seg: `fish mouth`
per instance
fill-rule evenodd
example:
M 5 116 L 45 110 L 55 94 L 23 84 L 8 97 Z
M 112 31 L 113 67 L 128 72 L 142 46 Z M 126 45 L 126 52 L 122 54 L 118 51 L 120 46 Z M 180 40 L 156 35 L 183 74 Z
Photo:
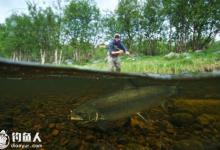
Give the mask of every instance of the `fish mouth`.
M 101 120 L 105 120 L 102 114 L 97 112 L 86 112 L 75 110 L 71 110 L 70 117 L 71 120 L 74 121 L 93 121 L 95 122 Z
M 71 111 L 70 120 L 77 121 L 83 121 L 84 119 L 79 115 L 78 115 L 75 113 Z

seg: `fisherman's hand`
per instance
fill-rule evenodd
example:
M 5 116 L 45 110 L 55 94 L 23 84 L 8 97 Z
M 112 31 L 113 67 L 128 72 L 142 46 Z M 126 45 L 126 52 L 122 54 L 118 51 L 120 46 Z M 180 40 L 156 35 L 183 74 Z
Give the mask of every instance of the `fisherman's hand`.
M 120 51 L 114 51 L 111 53 L 112 55 L 117 56 L 123 54 L 125 52 L 122 50 L 118 50 Z
M 123 54 L 125 52 L 123 50 L 119 50 L 118 52 L 119 54 Z
M 126 51 L 125 54 L 130 55 L 130 52 L 128 51 Z

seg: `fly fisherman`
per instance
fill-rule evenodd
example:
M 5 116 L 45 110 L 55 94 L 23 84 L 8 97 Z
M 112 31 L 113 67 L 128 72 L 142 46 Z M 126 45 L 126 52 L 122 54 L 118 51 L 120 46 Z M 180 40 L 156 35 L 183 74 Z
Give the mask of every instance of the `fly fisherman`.
M 120 72 L 121 70 L 120 58 L 118 57 L 123 54 L 124 54 L 124 53 L 129 55 L 130 54 L 126 47 L 123 45 L 120 39 L 120 35 L 119 34 L 115 34 L 114 39 L 109 43 L 108 52 L 108 56 L 109 70 L 113 72 L 116 71 L 116 72 Z

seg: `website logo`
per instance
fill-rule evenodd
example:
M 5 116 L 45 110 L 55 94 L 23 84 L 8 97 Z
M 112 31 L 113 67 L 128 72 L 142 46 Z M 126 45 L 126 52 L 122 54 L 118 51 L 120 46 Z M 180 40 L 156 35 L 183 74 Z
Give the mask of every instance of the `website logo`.
M 39 132 L 34 133 L 36 134 L 25 132 L 12 132 L 12 134 L 10 136 L 6 134 L 5 130 L 2 130 L 0 133 L 0 150 L 2 150 L 6 148 L 10 145 L 10 149 L 11 148 L 19 149 L 17 148 L 26 149 L 33 149 L 42 148 L 42 141 L 40 137 Z M 10 140 L 11 138 L 11 142 Z
M 7 148 L 9 146 L 10 142 L 10 138 L 9 137 L 3 129 L 0 133 L 0 148 L 1 150 Z

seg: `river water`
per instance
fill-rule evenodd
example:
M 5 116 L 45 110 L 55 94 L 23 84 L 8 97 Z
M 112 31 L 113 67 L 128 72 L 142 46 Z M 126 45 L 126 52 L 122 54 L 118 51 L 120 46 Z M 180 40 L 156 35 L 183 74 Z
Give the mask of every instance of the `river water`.
M 172 149 L 176 150 L 189 149 L 219 149 L 220 143 L 220 72 L 214 72 L 195 74 L 171 75 L 139 74 L 121 74 L 77 69 L 72 68 L 49 66 L 42 66 L 34 64 L 18 63 L 14 63 L 4 60 L 0 60 L 0 130 L 6 130 L 8 134 L 15 132 L 27 132 L 34 133 L 39 132 L 41 139 L 42 149 L 148 149 Z

